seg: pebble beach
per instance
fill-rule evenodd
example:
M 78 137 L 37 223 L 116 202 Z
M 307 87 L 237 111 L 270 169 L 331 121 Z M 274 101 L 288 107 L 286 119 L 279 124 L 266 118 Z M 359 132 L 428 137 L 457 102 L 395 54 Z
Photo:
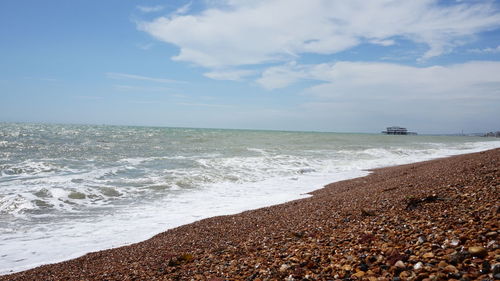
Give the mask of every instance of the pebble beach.
M 482 152 L 374 170 L 369 176 L 334 183 L 311 193 L 311 197 L 235 215 L 214 217 L 172 229 L 157 235 L 146 241 L 118 248 L 91 253 L 69 261 L 42 266 L 26 271 L 0 276 L 1 280 L 264 280 L 500 280 L 500 247 L 498 242 L 500 209 L 499 191 L 500 183 L 500 148 Z

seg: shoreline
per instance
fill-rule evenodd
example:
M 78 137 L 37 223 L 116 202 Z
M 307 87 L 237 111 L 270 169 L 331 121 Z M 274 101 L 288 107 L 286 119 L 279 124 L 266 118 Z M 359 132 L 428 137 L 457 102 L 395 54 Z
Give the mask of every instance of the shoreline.
M 340 247 L 337 238 L 323 245 L 323 237 L 344 237 L 343 242 L 351 246 L 372 244 L 378 241 L 379 235 L 384 236 L 384 232 L 376 233 L 371 224 L 381 223 L 385 220 L 397 220 L 398 214 L 413 215 L 422 210 L 429 218 L 437 215 L 423 207 L 443 205 L 448 217 L 451 213 L 448 198 L 462 198 L 447 196 L 453 192 L 446 187 L 456 185 L 457 178 L 463 177 L 463 181 L 474 181 L 478 171 L 488 167 L 493 171 L 493 183 L 498 184 L 498 163 L 500 152 L 499 148 L 488 151 L 453 156 L 409 164 L 371 170 L 368 176 L 336 182 L 309 193 L 313 196 L 277 205 L 225 216 L 212 217 L 165 231 L 145 241 L 117 248 L 87 254 L 82 257 L 59 263 L 43 266 L 9 275 L 0 276 L 0 280 L 20 280 L 47 279 L 50 271 L 50 279 L 100 279 L 121 280 L 136 277 L 140 279 L 170 279 L 176 276 L 182 279 L 190 277 L 197 279 L 218 278 L 234 280 L 251 276 L 258 278 L 282 278 L 290 276 L 308 275 L 311 280 L 357 273 L 354 260 L 358 258 L 344 252 L 345 247 Z M 404 273 L 411 263 L 410 255 L 382 243 L 376 249 L 385 253 L 393 252 L 406 267 L 399 267 Z M 410 199 L 436 198 L 432 204 L 417 204 L 416 210 L 406 211 Z M 333 254 L 341 263 L 328 263 L 333 266 L 328 273 L 322 273 L 325 258 Z M 309 257 L 297 256 L 297 252 L 310 252 Z M 443 190 L 432 190 L 429 185 L 440 186 Z M 498 208 L 498 202 L 489 202 L 492 208 Z M 396 264 L 387 265 L 388 274 Z M 372 272 L 374 276 L 382 276 L 384 272 Z M 336 250 L 325 256 L 323 250 Z M 493 232 L 498 233 L 498 225 L 494 226 Z M 500 254 L 499 249 L 494 249 L 493 254 Z M 278 245 L 288 245 L 280 250 Z M 384 251 L 388 247 L 393 250 Z M 358 235 L 357 240 L 352 235 Z

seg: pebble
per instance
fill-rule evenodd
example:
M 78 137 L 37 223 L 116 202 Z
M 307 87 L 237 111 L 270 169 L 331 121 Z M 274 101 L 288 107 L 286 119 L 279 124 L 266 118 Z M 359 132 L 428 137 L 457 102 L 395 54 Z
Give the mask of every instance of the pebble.
M 347 264 L 343 266 L 342 265 L 342 269 L 346 271 L 352 271 L 352 266 L 351 266 Z
M 418 271 L 418 270 L 422 269 L 423 265 L 423 264 L 422 262 L 418 262 L 413 266 L 414 270 Z
M 279 269 L 280 272 L 284 272 L 288 270 L 290 267 L 290 266 L 286 264 L 282 264 L 280 268 Z
M 448 266 L 448 262 L 447 264 L 445 261 L 441 261 L 438 263 L 438 267 L 443 268 L 447 266 Z
M 423 236 L 419 236 L 417 240 L 417 243 L 420 244 L 421 244 L 427 241 L 425 237 Z
M 499 274 L 500 272 L 500 263 L 496 263 L 498 264 L 494 264 L 492 267 L 492 273 L 495 274 Z
M 491 266 L 489 262 L 487 261 L 483 261 L 483 263 L 482 263 L 480 272 L 483 274 L 487 274 L 491 272 Z
M 495 231 L 491 231 L 493 232 L 489 232 L 485 234 L 486 237 L 491 239 L 497 237 L 498 233 Z
M 433 258 L 434 256 L 435 255 L 431 252 L 427 252 L 429 253 L 425 253 L 423 256 L 423 258 L 430 259 L 428 258 Z
M 406 271 L 402 271 L 399 275 L 399 277 L 404 279 L 405 280 L 410 276 L 412 275 L 410 273 Z
M 396 262 L 395 265 L 397 268 L 402 268 L 400 269 L 406 268 L 406 266 L 404 262 L 400 260 Z
M 451 273 L 457 273 L 458 271 L 458 270 L 455 266 L 451 265 L 447 265 L 447 266 L 443 268 L 444 272 Z
M 357 272 L 351 276 L 355 276 L 359 278 L 360 278 L 364 276 L 365 276 L 365 272 L 361 271 L 359 271 Z
M 483 258 L 487 256 L 487 251 L 484 247 L 478 246 L 473 246 L 468 248 L 468 253 L 475 257 Z

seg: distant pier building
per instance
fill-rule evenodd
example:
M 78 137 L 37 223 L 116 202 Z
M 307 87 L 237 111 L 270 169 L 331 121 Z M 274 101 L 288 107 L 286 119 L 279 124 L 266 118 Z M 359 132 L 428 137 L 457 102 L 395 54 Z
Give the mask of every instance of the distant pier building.
M 412 132 L 408 132 L 408 130 L 406 128 L 397 126 L 386 127 L 386 131 L 382 131 L 383 134 L 394 135 L 415 135 L 418 133 Z

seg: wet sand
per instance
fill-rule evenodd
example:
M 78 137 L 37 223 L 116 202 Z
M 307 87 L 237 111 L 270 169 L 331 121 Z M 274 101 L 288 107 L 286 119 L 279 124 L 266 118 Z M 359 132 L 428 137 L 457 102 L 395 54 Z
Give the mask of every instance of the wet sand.
M 210 218 L 163 232 L 146 241 L 128 246 L 88 254 L 79 258 L 8 275 L 0 276 L 0 280 L 271 280 L 479 280 L 500 278 L 500 247 L 498 242 L 500 209 L 500 149 L 375 170 L 370 176 L 334 183 L 312 193 L 312 197 L 233 215 Z

